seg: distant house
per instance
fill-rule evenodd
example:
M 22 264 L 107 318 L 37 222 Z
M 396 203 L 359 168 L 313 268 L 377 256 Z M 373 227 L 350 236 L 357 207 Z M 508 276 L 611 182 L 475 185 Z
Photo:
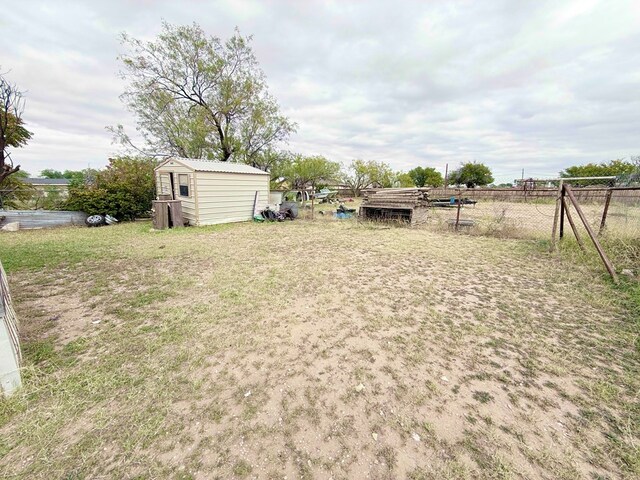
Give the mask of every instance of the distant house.
M 159 164 L 155 170 L 156 190 L 159 198 L 181 200 L 183 217 L 192 225 L 208 225 L 252 220 L 255 210 L 263 210 L 269 202 L 270 184 L 270 174 L 245 164 L 227 162 L 196 160 L 172 157 Z
M 70 183 L 70 179 L 60 178 L 56 178 L 52 179 L 48 178 L 27 178 L 23 181 L 32 185 L 37 190 L 43 193 L 43 196 L 47 196 L 51 193 L 58 193 L 63 196 L 68 195 L 68 188 Z

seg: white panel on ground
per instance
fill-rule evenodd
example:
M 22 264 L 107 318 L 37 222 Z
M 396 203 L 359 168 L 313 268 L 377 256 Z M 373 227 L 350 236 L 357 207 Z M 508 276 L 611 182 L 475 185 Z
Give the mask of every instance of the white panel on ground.
M 13 345 L 6 325 L 4 321 L 4 308 L 0 301 L 0 391 L 5 395 L 9 395 L 17 388 L 21 386 L 21 380 L 19 368 Z
M 0 264 L 0 395 L 10 395 L 15 390 L 21 386 L 21 379 L 19 367 L 21 355 L 18 337 L 18 325 L 15 313 L 12 307 L 6 275 L 1 262 Z

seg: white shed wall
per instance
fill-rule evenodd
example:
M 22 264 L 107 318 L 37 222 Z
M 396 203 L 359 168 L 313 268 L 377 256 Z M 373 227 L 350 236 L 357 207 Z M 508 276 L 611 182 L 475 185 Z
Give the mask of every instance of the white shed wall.
M 257 209 L 262 210 L 267 206 L 269 199 L 269 185 L 270 179 L 269 175 L 237 173 L 206 172 L 198 171 L 196 181 L 199 219 L 197 225 L 208 225 L 231 222 L 247 221 L 253 219 L 255 191 L 259 191 Z

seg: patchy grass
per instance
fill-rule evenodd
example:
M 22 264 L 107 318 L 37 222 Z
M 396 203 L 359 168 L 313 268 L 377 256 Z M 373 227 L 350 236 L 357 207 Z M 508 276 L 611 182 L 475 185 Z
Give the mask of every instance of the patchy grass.
M 24 388 L 0 403 L 0 478 L 354 478 L 636 478 L 640 473 L 639 289 L 630 279 L 614 288 L 596 263 L 548 254 L 539 243 L 458 235 L 326 219 L 278 224 L 243 224 L 152 233 L 146 222 L 96 229 L 67 229 L 0 235 L 0 254 L 9 274 L 24 343 Z

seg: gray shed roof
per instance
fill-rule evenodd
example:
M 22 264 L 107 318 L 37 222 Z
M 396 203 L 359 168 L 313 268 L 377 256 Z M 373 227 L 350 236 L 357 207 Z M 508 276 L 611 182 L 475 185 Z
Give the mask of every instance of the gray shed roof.
M 52 179 L 48 178 L 25 178 L 24 181 L 33 185 L 50 185 L 65 186 L 70 184 L 70 180 L 63 178 L 56 178 Z
M 159 169 L 165 166 L 172 161 L 183 165 L 196 171 L 211 172 L 232 173 L 253 174 L 270 175 L 269 173 L 246 164 L 231 162 L 212 161 L 202 160 L 197 160 L 182 158 L 172 157 L 161 163 L 156 169 Z

